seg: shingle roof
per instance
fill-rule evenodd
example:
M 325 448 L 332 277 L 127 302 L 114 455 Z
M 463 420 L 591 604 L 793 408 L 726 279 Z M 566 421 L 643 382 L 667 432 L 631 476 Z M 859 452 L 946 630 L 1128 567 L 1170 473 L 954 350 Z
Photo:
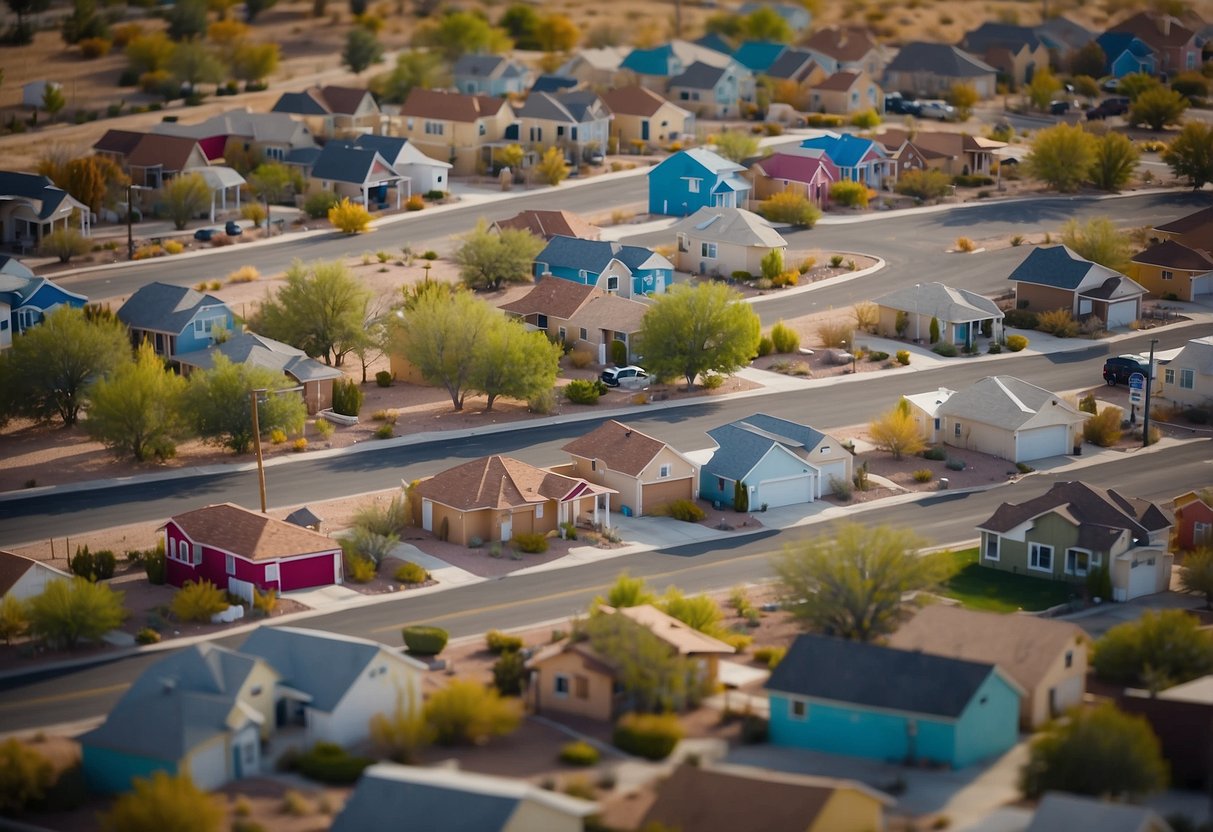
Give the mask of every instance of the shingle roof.
M 1035 30 L 1038 36 L 1051 48 L 1055 48 L 1061 51 L 1081 48 L 1094 39 L 1094 33 L 1064 16 L 1058 16 L 1047 20 L 1038 25 Z
M 165 171 L 184 171 L 195 150 L 205 158 L 196 140 L 188 137 L 149 133 L 143 135 L 137 143 L 126 155 L 126 165 L 137 167 L 149 167 L 162 166 Z
M 495 55 L 464 54 L 455 62 L 451 75 L 489 78 L 498 77 L 506 78 L 521 77 L 526 74 L 526 68 L 506 56 Z
M 130 328 L 178 334 L 203 307 L 218 307 L 227 308 L 225 303 L 214 295 L 200 293 L 191 288 L 158 282 L 153 282 L 140 287 L 118 310 L 117 317 Z
M 668 157 L 652 170 L 663 168 L 685 170 L 689 169 L 694 165 L 705 169 L 710 173 L 718 176 L 730 173 L 744 171 L 744 166 L 727 159 L 708 149 L 696 147 L 683 150 Z
M 769 178 L 804 183 L 811 182 L 819 169 L 824 168 L 831 180 L 838 179 L 837 169 L 826 156 L 816 157 L 790 153 L 776 153 L 760 159 L 753 163 L 752 170 L 758 170 Z
M 638 85 L 633 85 L 608 90 L 602 94 L 603 101 L 612 112 L 617 114 L 650 117 L 656 114 L 663 105 L 671 104 L 665 98 L 650 90 Z
M 744 209 L 725 207 L 703 207 L 677 223 L 672 230 L 676 233 L 683 233 L 735 245 L 774 248 L 786 246 L 786 241 L 764 218 Z
M 123 156 L 127 156 L 145 134 L 141 132 L 115 129 L 108 129 L 103 136 L 91 146 L 96 151 L 120 154 Z
M 368 94 L 366 89 L 337 86 L 330 86 L 321 87 L 312 87 L 304 91 L 284 93 L 275 104 L 271 111 L 305 115 L 322 115 L 331 114 L 354 115 Z
M 500 306 L 503 311 L 511 312 L 521 315 L 542 314 L 567 320 L 571 318 L 594 293 L 602 291 L 595 287 L 553 276 L 548 276 L 540 279 L 525 296 Z
M 991 319 L 1001 320 L 1004 316 L 1002 310 L 989 298 L 967 290 L 950 287 L 938 282 L 927 282 L 916 286 L 897 289 L 876 299 L 874 303 L 880 306 L 936 318 L 942 322 L 960 322 Z
M 839 71 L 830 76 L 814 87 L 815 90 L 844 92 L 850 89 L 857 81 L 860 77 L 860 73 L 851 71 Z
M 716 32 L 710 32 L 692 41 L 697 45 L 717 52 L 723 55 L 731 56 L 734 50 L 734 46 L 722 35 Z
M 288 374 L 301 383 L 320 380 L 342 378 L 344 374 L 338 369 L 324 364 L 307 356 L 305 352 L 278 341 L 247 331 L 231 337 L 222 343 L 206 349 L 176 356 L 178 363 L 202 369 L 212 369 L 216 355 L 224 355 L 232 364 L 246 364 Z
M 321 151 L 313 165 L 311 175 L 313 179 L 318 179 L 360 185 L 368 181 L 377 166 L 381 166 L 386 169 L 383 173 L 388 179 L 399 179 L 400 175 L 375 149 L 354 147 L 341 142 L 328 142 Z
M 535 79 L 530 88 L 529 93 L 546 92 L 559 92 L 576 88 L 580 83 L 576 78 L 555 74 L 542 74 Z
M 1009 280 L 1076 291 L 1093 271 L 1104 280 L 1119 275 L 1115 271 L 1085 259 L 1064 245 L 1039 246 L 1032 250 L 1010 275 Z
M 340 550 L 337 542 L 321 534 L 230 503 L 221 503 L 178 514 L 170 519 L 194 542 L 215 547 L 248 560 L 266 560 Z
M 642 327 L 644 317 L 650 306 L 643 302 L 599 291 L 592 295 L 574 317 L 579 327 L 583 326 L 589 330 L 607 330 L 626 333 L 631 335 L 639 331 Z
M 887 67 L 885 72 L 926 72 L 940 77 L 967 78 L 996 73 L 995 69 L 979 59 L 953 45 L 918 41 L 905 44 Z
M 311 90 L 306 91 L 292 92 L 283 93 L 273 107 L 271 112 L 277 112 L 308 116 L 328 115 L 327 106 L 320 97 Z
M 729 655 L 736 653 L 736 649 L 732 646 L 705 634 L 663 612 L 649 603 L 635 606 L 614 609 L 605 605 L 599 605 L 598 609 L 601 614 L 613 614 L 620 615 L 645 628 L 662 641 L 674 649 L 677 654 L 687 656 L 712 654 Z
M 216 136 L 239 136 L 265 142 L 290 142 L 298 136 L 311 136 L 306 126 L 292 118 L 290 114 L 282 112 L 251 112 L 246 107 L 217 114 L 203 121 L 194 123 L 164 122 L 155 125 L 150 132 L 185 137 L 200 140 Z
M 529 118 L 542 119 L 571 124 L 580 124 L 609 116 L 596 92 L 586 90 L 561 93 L 538 92 L 530 94 L 522 105 L 516 109 L 516 115 L 520 118 Z
M 1135 297 L 1140 297 L 1146 294 L 1147 290 L 1129 278 L 1123 275 L 1115 275 L 1108 278 L 1097 287 L 1080 291 L 1080 297 L 1089 298 L 1107 301 L 1113 301 Z
M 1151 46 L 1132 33 L 1108 31 L 1098 36 L 1095 40 L 1105 52 L 1109 65 L 1126 51 L 1138 58 L 1147 58 L 1154 55 L 1154 51 Z
M 872 708 L 936 716 L 953 719 L 961 715 L 979 689 L 996 669 L 993 664 L 973 662 L 816 635 L 799 635 L 764 686 L 769 691 Z
M 953 394 L 947 402 L 940 406 L 939 413 L 1008 430 L 1016 430 L 1035 417 L 1037 413 L 1047 408 L 1056 408 L 1076 422 L 1082 421 L 1084 416 L 1057 394 L 1011 376 L 993 376 L 984 378 Z
M 37 215 L 41 220 L 50 217 L 65 200 L 75 201 L 66 191 L 54 185 L 48 177 L 36 174 L 6 171 L 0 171 L 0 196 L 19 196 L 37 203 Z
M 811 52 L 800 49 L 790 48 L 782 52 L 779 56 L 766 70 L 765 74 L 772 78 L 802 81 L 808 78 L 814 67 L 818 66 Z
M 607 267 L 612 259 L 617 259 L 634 272 L 642 268 L 672 268 L 672 264 L 649 249 L 641 246 L 625 245 L 616 241 L 587 240 L 557 235 L 551 238 L 535 260 L 551 267 L 563 267 L 581 269 L 593 274 L 598 274 Z
M 600 228 L 587 222 L 577 214 L 567 210 L 549 210 L 529 209 L 520 212 L 511 218 L 496 221 L 494 225 L 499 229 L 513 229 L 526 230 L 543 239 L 550 239 L 555 236 L 561 236 L 598 240 L 602 232 Z
M 676 64 L 686 67 L 696 62 L 702 62 L 710 65 L 724 67 L 731 60 L 730 56 L 722 54 L 714 49 L 683 40 L 674 40 L 656 47 L 645 49 L 634 48 L 620 64 L 620 69 L 627 69 L 640 74 L 663 76 L 668 76 L 674 71 Z
M 961 46 L 974 53 L 984 53 L 991 48 L 1002 47 L 1017 51 L 1024 46 L 1033 51 L 1040 45 L 1040 41 L 1034 29 L 1024 26 L 988 21 L 965 35 Z
M 843 27 L 833 26 L 818 30 L 803 44 L 804 48 L 826 55 L 840 62 L 854 62 L 862 60 L 871 50 L 877 47 L 877 43 L 870 31 L 862 27 L 847 26 Z
M 616 420 L 608 420 L 594 430 L 563 446 L 561 450 L 575 456 L 597 460 L 605 466 L 607 470 L 620 472 L 633 477 L 638 476 L 667 445 L 663 442 Z
M 734 59 L 740 64 L 753 72 L 760 73 L 765 72 L 779 57 L 788 48 L 784 43 L 761 41 L 745 41 L 733 54 Z
M 670 79 L 669 88 L 682 88 L 702 90 L 710 90 L 715 88 L 727 71 L 727 67 L 714 66 L 700 61 L 696 61 L 688 66 L 684 72 Z
M 31 279 L 35 277 L 34 272 L 19 259 L 10 255 L 0 255 L 0 274 L 25 279 Z
M 446 470 L 418 484 L 414 489 L 418 495 L 462 511 L 486 509 L 503 509 L 563 499 L 581 487 L 590 485 L 582 480 L 553 473 L 502 455 L 494 455 L 470 461 Z M 598 488 L 590 486 L 591 490 L 601 492 Z
M 1073 832 L 1086 829 L 1102 832 L 1171 832 L 1171 826 L 1153 810 L 1147 807 L 1108 802 L 1094 798 L 1051 791 L 1042 798 L 1025 832 Z
M 1155 231 L 1161 232 L 1177 236 L 1181 241 L 1190 246 L 1199 247 L 1203 245 L 1213 247 L 1213 206 L 1209 206 L 1170 222 L 1153 227 Z
M 452 121 L 464 123 L 472 123 L 481 118 L 496 116 L 503 107 L 510 106 L 504 100 L 485 96 L 475 96 L 458 93 L 414 87 L 401 108 L 401 115 Z
M 760 413 L 708 430 L 708 435 L 718 446 L 710 461 L 703 466 L 703 470 L 710 475 L 739 481 L 749 474 L 763 457 L 774 447 L 780 446 L 792 452 L 801 449 L 808 451 L 825 439 L 826 435 L 808 426 Z
M 32 559 L 8 551 L 0 550 L 0 597 L 6 594 L 30 569 L 34 568 L 36 562 Z
M 1128 32 L 1133 34 L 1153 48 L 1158 49 L 1181 47 L 1187 45 L 1196 34 L 1175 17 L 1142 11 L 1131 16 L 1110 28 L 1111 31 Z
M 888 155 L 871 139 L 848 134 L 826 133 L 820 136 L 804 140 L 799 147 L 823 150 L 836 166 L 843 168 L 856 167 L 872 149 L 876 148 L 883 157 Z
M 1002 503 L 989 518 L 979 524 L 977 528 L 998 533 L 1004 533 L 1040 515 L 1063 508 L 1070 519 L 1078 526 L 1129 531 L 1133 537 L 1144 541 L 1150 532 L 1163 530 L 1171 525 L 1171 521 L 1155 503 L 1136 498 L 1127 498 L 1112 489 L 1099 488 L 1080 481 L 1056 482 L 1045 494 L 1018 504 Z

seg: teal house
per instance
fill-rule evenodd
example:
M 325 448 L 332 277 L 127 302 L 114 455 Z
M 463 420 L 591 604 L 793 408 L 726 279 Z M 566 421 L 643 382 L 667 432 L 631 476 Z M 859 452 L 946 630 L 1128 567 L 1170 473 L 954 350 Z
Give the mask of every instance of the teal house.
M 769 740 L 776 745 L 909 764 L 924 762 L 959 769 L 1005 753 L 1017 743 L 1019 703 L 1025 692 L 996 666 L 816 635 L 799 635 L 766 684 L 770 705 Z
M 618 242 L 593 240 L 556 235 L 552 237 L 534 261 L 533 273 L 537 280 L 549 275 L 581 284 L 596 287 L 608 293 L 627 298 L 637 295 L 652 295 L 665 293 L 672 278 L 674 266 L 663 256 L 641 246 L 624 245 Z
M 752 187 L 751 183 L 739 174 L 746 168 L 707 149 L 693 148 L 671 155 L 648 172 L 649 213 L 676 216 L 687 216 L 704 207 L 744 208 Z

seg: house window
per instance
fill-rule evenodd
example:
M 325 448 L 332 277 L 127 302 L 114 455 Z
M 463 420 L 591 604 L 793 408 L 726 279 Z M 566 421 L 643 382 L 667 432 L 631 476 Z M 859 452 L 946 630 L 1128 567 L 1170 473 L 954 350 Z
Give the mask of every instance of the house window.
M 672 466 L 669 464 L 664 464 L 660 466 L 659 473 L 659 478 L 667 478 L 671 476 L 672 470 Z
M 703 242 L 701 245 L 701 256 L 710 259 L 715 259 L 717 256 L 717 244 L 710 242 Z
M 1202 522 L 1194 522 L 1193 527 L 1193 547 L 1200 547 L 1208 544 L 1213 541 L 1213 524 Z
M 701 180 L 698 178 L 686 178 L 688 193 L 699 193 Z
M 270 563 L 266 565 L 264 573 L 264 578 L 265 582 L 280 581 L 280 568 L 278 563 Z
M 958 422 L 954 424 L 954 434 L 957 438 L 961 437 L 961 433 L 962 429 L 961 423 Z
M 1190 390 L 1194 388 L 1194 370 L 1189 368 L 1181 368 L 1179 372 L 1179 385 L 1181 389 L 1188 389 Z
M 1073 664 L 1073 651 L 1067 651 L 1065 655 L 1065 668 L 1068 669 L 1072 668 Z
M 1173 369 L 1164 369 L 1164 382 L 1167 384 L 1175 384 L 1175 374 Z
M 565 674 L 555 674 L 554 679 L 554 693 L 559 697 L 564 698 L 568 696 L 569 692 L 569 677 Z
M 587 328 L 581 327 L 583 328 L 579 328 L 579 335 L 580 339 L 584 341 L 589 339 L 588 338 Z
M 579 699 L 585 700 L 589 698 L 589 681 L 587 677 L 583 675 L 576 675 L 574 678 L 574 696 Z
M 225 570 L 227 575 L 236 575 L 236 564 L 234 555 L 228 554 L 225 558 Z
M 985 544 L 983 548 L 983 555 L 986 560 L 996 561 L 1000 561 L 1000 537 L 994 534 L 985 533 Z
M 536 504 L 535 511 L 535 519 L 542 519 L 544 512 L 544 504 L 540 503 Z
M 1052 564 L 1053 548 L 1054 547 L 1034 542 L 1029 544 L 1029 568 L 1038 571 L 1052 572 Z
M 267 147 L 265 150 L 265 155 L 267 159 L 280 161 L 284 159 L 286 154 L 284 148 L 274 147 Z
M 1161 277 L 1163 281 L 1168 281 L 1172 280 L 1174 276 L 1172 271 L 1168 270 L 1161 270 Z
M 791 699 L 789 702 L 789 715 L 791 719 L 802 721 L 807 718 L 807 702 L 799 699 Z
M 1070 548 L 1066 550 L 1065 572 L 1066 574 L 1078 576 L 1086 576 L 1090 568 L 1090 553 L 1083 550 Z
M 830 447 L 828 446 L 823 446 L 819 449 L 819 453 L 824 454 L 828 453 L 830 451 Z
M 445 125 L 440 122 L 426 121 L 424 127 L 424 132 L 429 135 L 443 135 Z
M 556 134 L 558 138 L 564 136 L 565 129 L 563 125 L 557 125 Z
M 562 326 L 558 328 L 558 336 L 562 343 L 567 340 L 567 332 L 566 328 Z
M 607 290 L 611 292 L 618 291 L 619 285 L 619 280 L 618 276 L 611 275 L 613 276 L 608 276 L 607 283 Z
M 415 126 L 415 118 L 408 118 L 406 121 L 406 126 L 407 130 L 412 131 Z
M 717 477 L 717 490 L 723 493 L 725 486 L 725 479 Z
M 547 329 L 548 325 L 548 315 L 539 314 L 536 319 L 537 325 L 540 329 Z
M 245 766 L 251 766 L 255 765 L 256 759 L 256 744 L 252 743 L 245 744 L 243 749 Z
M 934 430 L 938 431 L 941 427 L 941 419 L 937 416 L 933 421 L 934 426 Z
M 189 543 L 184 540 L 180 540 L 178 548 L 178 559 L 184 563 L 188 563 L 191 561 L 189 549 Z
M 250 696 L 259 696 L 262 692 L 262 686 L 258 685 L 254 685 L 250 690 Z
M 482 136 L 486 135 L 487 131 L 486 125 L 482 122 L 478 124 L 478 135 Z
M 192 564 L 196 566 L 202 564 L 202 548 L 201 544 L 194 543 L 192 549 L 192 558 L 191 560 Z

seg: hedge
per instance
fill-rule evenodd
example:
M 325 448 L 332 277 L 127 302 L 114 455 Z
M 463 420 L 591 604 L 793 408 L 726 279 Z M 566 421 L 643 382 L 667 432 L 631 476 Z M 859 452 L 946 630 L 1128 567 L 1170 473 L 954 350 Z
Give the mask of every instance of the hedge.
M 424 656 L 435 656 L 442 652 L 446 645 L 449 637 L 448 632 L 442 628 L 424 625 L 413 625 L 402 628 L 402 636 L 409 653 Z
M 613 744 L 625 752 L 650 760 L 662 760 L 669 756 L 683 736 L 683 728 L 674 714 L 632 714 L 624 715 L 616 724 L 613 735 Z
M 358 780 L 366 768 L 375 761 L 368 758 L 351 755 L 343 748 L 335 743 L 319 742 L 310 749 L 294 757 L 291 761 L 292 767 L 305 777 L 323 783 L 337 785 L 351 784 Z

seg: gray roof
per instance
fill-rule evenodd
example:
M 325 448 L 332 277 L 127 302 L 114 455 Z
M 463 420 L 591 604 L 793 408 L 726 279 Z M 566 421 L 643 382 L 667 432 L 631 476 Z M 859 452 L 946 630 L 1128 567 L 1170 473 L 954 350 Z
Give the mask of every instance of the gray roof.
M 543 119 L 572 124 L 578 124 L 608 117 L 609 113 L 604 106 L 600 97 L 593 91 L 584 90 L 560 93 L 534 92 L 530 94 L 522 105 L 516 109 L 516 115 L 520 118 L 528 118 Z
M 1085 417 L 1057 394 L 1011 376 L 992 376 L 984 378 L 953 394 L 937 411 L 942 415 L 951 415 L 974 422 L 1009 430 L 1016 430 L 1030 420 L 1041 410 L 1048 407 L 1060 408 L 1072 415 L 1074 421 L 1081 421 Z
M 784 79 L 803 80 L 811 69 L 810 64 L 816 64 L 812 53 L 802 49 L 788 48 L 767 68 L 765 74 L 771 78 Z
M 720 243 L 771 248 L 786 247 L 786 240 L 762 217 L 744 209 L 725 207 L 703 207 L 677 223 L 672 230 L 677 233 L 685 233 L 691 236 L 706 238 Z M 723 184 L 739 177 L 727 176 L 722 179 Z
M 385 160 L 392 162 L 398 158 L 402 150 L 408 143 L 408 139 L 403 137 L 371 134 L 367 133 L 360 136 L 354 140 L 353 145 L 358 148 L 375 151 Z
M 341 142 L 331 142 L 326 144 L 313 164 L 311 174 L 312 178 L 361 185 L 368 180 L 376 162 L 383 164 L 390 172 L 389 178 L 401 178 L 393 167 L 374 149 L 357 147 Z
M 191 288 L 158 282 L 154 282 L 143 286 L 130 297 L 117 312 L 118 319 L 133 329 L 148 330 L 177 334 L 181 332 L 202 307 L 217 306 L 227 309 L 225 302 L 212 295 L 200 293 Z
M 709 430 L 708 434 L 718 446 L 711 459 L 701 469 L 709 475 L 739 481 L 746 477 L 772 448 L 780 446 L 794 453 L 796 449 L 812 450 L 827 436 L 810 427 L 761 413 L 757 413 L 743 419 Z
M 1058 16 L 1045 21 L 1038 25 L 1035 30 L 1037 35 L 1052 48 L 1078 49 L 1095 39 L 1095 34 L 1081 25 L 1063 16 Z
M 573 818 L 584 818 L 598 810 L 595 804 L 543 789 L 521 780 L 446 769 L 430 769 L 382 763 L 367 768 L 331 828 L 332 832 L 361 832 L 368 829 L 404 828 L 450 832 L 495 832 L 506 828 L 523 802 L 542 804 L 548 810 Z
M 938 282 L 928 282 L 898 289 L 878 298 L 874 302 L 878 305 L 905 312 L 934 317 L 943 322 L 965 322 L 992 319 L 1001 320 L 1005 315 L 993 300 L 968 290 L 950 287 Z
M 1117 274 L 1108 278 L 1100 285 L 1092 289 L 1082 291 L 1080 296 L 1094 299 L 1108 301 L 1115 301 L 1127 298 L 1144 296 L 1148 291 L 1143 287 L 1124 275 Z
M 509 58 L 497 55 L 464 54 L 456 62 L 452 70 L 453 76 L 467 76 L 488 78 L 493 77 L 511 78 L 525 76 L 526 68 Z
M 1036 247 L 1010 275 L 1009 280 L 1076 291 L 1092 271 L 1102 275 L 1104 279 L 1119 276 L 1118 272 L 1083 258 L 1074 251 L 1063 245 Z
M 580 82 L 575 78 L 554 74 L 544 74 L 537 77 L 530 88 L 529 93 L 544 92 L 559 92 L 577 87 Z
M 1102 489 L 1080 481 L 1056 482 L 1046 493 L 1018 504 L 1002 503 L 986 521 L 977 525 L 979 529 L 1000 533 L 1006 532 L 1034 518 L 1051 511 L 1064 510 L 1073 523 L 1103 538 L 1108 536 L 1097 530 L 1128 530 L 1135 539 L 1142 540 L 1148 538 L 1150 532 L 1163 530 L 1171 525 L 1171 521 L 1156 504 L 1139 498 L 1128 498 L 1111 489 Z
M 1171 832 L 1171 826 L 1151 808 L 1120 803 L 1110 803 L 1095 798 L 1051 791 L 1043 796 L 1025 832 L 1070 832 L 1087 829 L 1102 832 Z
M 271 112 L 276 112 L 303 115 L 327 115 L 329 110 L 321 101 L 307 91 L 283 93 L 273 107 Z
M 976 57 L 954 46 L 947 44 L 923 42 L 913 42 L 903 46 L 896 56 L 886 68 L 886 72 L 927 72 L 941 77 L 962 78 L 976 77 L 988 74 L 995 74 L 996 70 Z
M 32 278 L 35 276 L 33 271 L 20 260 L 12 256 L 0 254 L 0 274 L 9 275 L 21 278 Z
M 713 90 L 728 69 L 727 67 L 715 66 L 700 61 L 696 61 L 686 68 L 683 73 L 670 79 L 668 86 L 701 90 Z
M 317 527 L 323 522 L 323 518 L 318 515 L 307 506 L 303 506 L 290 513 L 285 519 L 288 523 L 303 527 Z
M 252 112 L 245 108 L 217 114 L 203 121 L 189 124 L 177 122 L 160 122 L 152 127 L 150 132 L 185 137 L 200 140 L 220 135 L 245 137 L 264 142 L 290 142 L 297 137 L 311 136 L 306 126 L 292 118 L 290 114 L 282 112 Z
M 974 662 L 817 635 L 799 635 L 764 686 L 769 691 L 874 708 L 955 719 L 961 715 L 979 689 L 992 674 L 998 672 L 994 665 Z
M 552 237 L 545 248 L 535 259 L 552 267 L 583 269 L 590 273 L 597 274 L 607 267 L 611 259 L 617 259 L 634 272 L 642 268 L 673 268 L 669 261 L 645 247 L 626 245 L 612 241 L 588 240 L 557 235 Z
M 983 23 L 976 29 L 966 34 L 962 42 L 963 47 L 975 53 L 983 53 L 992 48 L 1000 47 L 1016 50 L 1026 45 L 1029 49 L 1034 50 L 1041 44 L 1036 32 L 1030 27 L 990 21 Z
M 343 377 L 342 372 L 307 356 L 305 352 L 278 341 L 250 332 L 243 332 L 207 349 L 179 355 L 175 358 L 179 363 L 207 370 L 213 368 L 216 355 L 223 354 L 232 364 L 247 364 L 287 374 L 300 383 Z

